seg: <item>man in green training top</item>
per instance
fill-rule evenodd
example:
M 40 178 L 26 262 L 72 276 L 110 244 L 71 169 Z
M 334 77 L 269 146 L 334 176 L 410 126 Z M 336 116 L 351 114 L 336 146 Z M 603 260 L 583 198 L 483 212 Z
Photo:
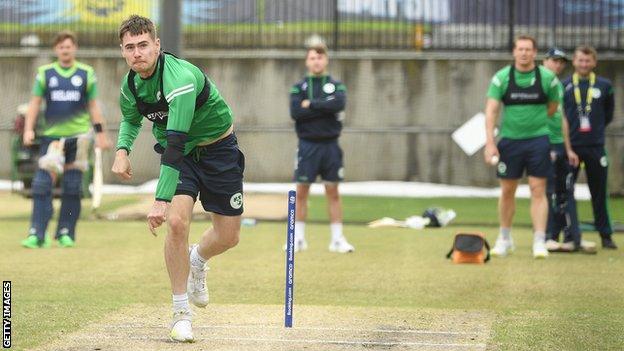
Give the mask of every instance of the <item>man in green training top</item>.
M 199 68 L 186 61 L 161 51 L 153 22 L 149 18 L 133 15 L 122 23 L 119 30 L 122 55 L 131 69 L 121 83 L 120 105 L 122 114 L 116 156 L 112 169 L 121 179 L 131 179 L 132 172 L 128 155 L 139 132 L 144 117 L 153 122 L 152 132 L 157 141 L 154 148 L 161 155 L 161 168 L 153 206 L 147 217 L 149 229 L 155 236 L 155 229 L 166 222 L 168 231 L 165 241 L 165 259 L 170 279 L 173 297 L 173 316 L 170 337 L 175 342 L 193 342 L 190 302 L 203 308 L 209 302 L 205 279 L 207 260 L 233 247 L 238 243 L 240 230 L 240 216 L 243 211 L 242 182 L 244 167 L 244 157 L 238 146 L 233 130 L 232 112 L 215 86 Z M 198 196 L 205 210 L 212 213 L 213 227 L 205 231 L 199 243 L 188 248 L 188 236 L 193 207 Z
M 535 39 L 528 36 L 520 36 L 515 40 L 513 51 L 514 63 L 498 71 L 493 77 L 487 93 L 486 116 L 486 138 L 485 156 L 486 162 L 492 163 L 497 160 L 497 175 L 500 179 L 501 191 L 499 206 L 500 233 L 492 251 L 492 255 L 505 256 L 515 248 L 511 236 L 511 228 L 515 207 L 515 193 L 520 179 L 526 171 L 531 192 L 531 207 L 530 211 L 534 229 L 533 254 L 535 258 L 547 258 L 548 252 L 545 246 L 545 234 L 548 210 L 548 203 L 545 192 L 547 178 L 551 170 L 548 120 L 556 111 L 561 100 L 560 83 L 552 71 L 535 64 L 537 49 Z M 495 144 L 494 128 L 502 105 L 503 113 L 499 144 Z

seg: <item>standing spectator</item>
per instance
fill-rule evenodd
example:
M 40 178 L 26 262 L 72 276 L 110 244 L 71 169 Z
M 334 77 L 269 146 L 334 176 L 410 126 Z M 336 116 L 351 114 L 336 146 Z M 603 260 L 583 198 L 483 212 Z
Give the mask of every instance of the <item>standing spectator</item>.
M 547 196 L 550 204 L 548 217 L 546 246 L 549 251 L 569 252 L 581 250 L 590 253 L 595 253 L 595 243 L 581 240 L 581 233 L 578 221 L 577 211 L 574 201 L 568 201 L 574 196 L 573 177 L 573 168 L 578 165 L 578 157 L 571 148 L 569 137 L 569 127 L 567 121 L 562 112 L 563 107 L 559 106 L 558 110 L 549 121 L 549 136 L 551 147 L 551 158 L 553 165 L 553 171 L 547 182 Z M 565 52 L 557 48 L 551 48 L 543 61 L 543 66 L 551 70 L 558 76 L 562 73 L 568 61 Z M 559 233 L 563 228 L 564 234 L 564 243 L 559 243 Z M 563 88 L 560 84 L 561 94 L 563 94 Z
M 492 250 L 493 255 L 504 256 L 514 250 L 511 229 L 515 207 L 515 193 L 519 182 L 526 170 L 531 191 L 531 217 L 534 231 L 533 254 L 534 258 L 544 258 L 549 255 L 545 245 L 545 234 L 548 211 L 548 203 L 545 192 L 547 178 L 551 171 L 548 119 L 556 112 L 560 99 L 559 81 L 553 72 L 535 64 L 537 49 L 535 39 L 528 36 L 520 36 L 515 40 L 513 51 L 514 63 L 498 71 L 493 77 L 487 93 L 486 116 L 486 137 L 485 158 L 487 163 L 498 159 L 497 172 L 502 190 L 499 202 L 500 233 Z M 494 137 L 494 129 L 502 105 L 501 141 L 496 145 Z
M 307 76 L 292 87 L 290 98 L 290 114 L 295 123 L 295 127 L 299 141 L 298 145 L 296 166 L 294 178 L 297 183 L 297 202 L 295 230 L 295 251 L 307 249 L 307 244 L 304 233 L 307 214 L 307 202 L 310 186 L 319 174 L 325 183 L 325 190 L 328 202 L 331 236 L 329 251 L 343 253 L 353 252 L 354 248 L 344 237 L 342 227 L 342 211 L 338 185 L 344 178 L 343 153 L 338 143 L 338 139 L 342 129 L 341 113 L 346 105 L 346 86 L 328 75 L 326 70 L 329 62 L 326 48 L 323 44 L 308 48 L 306 56 Z
M 565 88 L 564 97 L 564 109 L 570 128 L 570 137 L 572 148 L 584 166 L 591 195 L 592 206 L 594 217 L 594 224 L 601 237 L 602 247 L 606 249 L 618 249 L 612 238 L 612 229 L 607 206 L 608 193 L 607 186 L 608 160 L 604 146 L 605 140 L 605 128 L 613 120 L 614 112 L 614 97 L 612 83 L 605 78 L 596 75 L 593 71 L 597 64 L 597 53 L 595 49 L 589 46 L 581 46 L 576 48 L 573 59 L 574 74 L 562 82 Z M 574 182 L 577 179 L 580 167 L 574 167 Z

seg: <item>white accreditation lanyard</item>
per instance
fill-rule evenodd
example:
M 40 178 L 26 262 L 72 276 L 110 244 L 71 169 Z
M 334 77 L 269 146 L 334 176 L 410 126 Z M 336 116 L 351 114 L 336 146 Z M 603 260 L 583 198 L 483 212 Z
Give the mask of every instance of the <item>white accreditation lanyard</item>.
M 579 77 L 577 73 L 574 73 L 572 79 L 573 77 L 574 95 L 576 104 L 580 123 L 579 130 L 581 132 L 591 132 L 591 126 L 589 117 L 591 112 L 591 104 L 593 100 L 593 89 L 596 79 L 595 73 L 591 72 L 589 76 L 589 86 L 587 90 L 586 97 L 586 104 L 584 110 L 582 106 L 581 92 L 579 86 Z

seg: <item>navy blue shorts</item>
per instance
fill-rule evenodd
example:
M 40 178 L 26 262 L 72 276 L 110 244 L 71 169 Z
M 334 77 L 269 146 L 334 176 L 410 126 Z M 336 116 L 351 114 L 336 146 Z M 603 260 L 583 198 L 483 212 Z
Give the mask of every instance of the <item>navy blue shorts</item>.
M 206 211 L 228 216 L 237 216 L 243 214 L 243 174 L 245 166 L 245 159 L 243 154 L 239 149 L 236 136 L 233 134 L 213 144 L 198 147 L 185 156 L 180 171 L 180 178 L 175 195 L 190 195 L 195 201 L 199 197 L 203 207 Z
M 550 157 L 550 145 L 548 136 L 542 136 L 534 138 L 518 140 L 505 138 L 501 139 L 498 144 L 498 148 L 500 155 L 500 160 L 497 167 L 497 177 L 505 179 L 517 179 L 522 178 L 525 171 L 528 176 L 546 178 L 550 176 L 552 169 L 552 165 Z
M 64 150 L 65 164 L 70 164 L 74 162 L 76 158 L 77 146 L 77 138 L 65 138 L 64 146 Z M 44 156 L 47 152 L 49 145 L 54 141 L 61 140 L 57 137 L 41 137 L 40 140 L 39 155 L 40 157 Z
M 338 143 L 337 139 L 326 141 L 311 141 L 300 139 L 298 144 L 297 157 L 295 165 L 294 181 L 298 183 L 314 183 L 318 175 L 326 182 L 338 182 L 342 181 L 344 177 L 343 158 L 343 153 Z

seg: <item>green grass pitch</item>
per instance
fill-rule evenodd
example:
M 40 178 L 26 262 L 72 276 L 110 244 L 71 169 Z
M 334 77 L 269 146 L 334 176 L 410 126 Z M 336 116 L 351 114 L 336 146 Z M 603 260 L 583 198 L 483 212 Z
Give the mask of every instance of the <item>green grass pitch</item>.
M 484 231 L 492 244 L 496 235 L 496 199 L 395 199 L 356 197 L 344 197 L 345 217 L 345 233 L 356 248 L 356 252 L 348 255 L 330 254 L 327 250 L 329 234 L 323 197 L 313 197 L 310 206 L 311 223 L 307 226 L 309 250 L 296 256 L 295 305 L 317 305 L 371 307 L 398 307 L 419 310 L 431 309 L 491 312 L 493 321 L 487 349 L 516 350 L 556 350 L 620 349 L 624 343 L 624 251 L 599 251 L 597 255 L 559 254 L 540 261 L 531 258 L 531 237 L 528 218 L 528 201 L 518 201 L 517 221 L 520 225 L 513 231 L 518 248 L 511 257 L 496 259 L 484 266 L 450 264 L 444 257 L 451 244 L 454 233 L 463 230 Z M 25 250 L 18 246 L 27 229 L 28 204 L 22 198 L 4 193 L 0 195 L 0 206 L 13 208 L 0 227 L 0 278 L 13 281 L 13 341 L 15 349 L 31 348 L 63 336 L 132 304 L 143 303 L 150 305 L 169 303 L 170 295 L 162 252 L 164 229 L 155 240 L 141 221 L 116 222 L 84 220 L 79 224 L 78 245 L 72 249 Z M 243 227 L 239 246 L 226 254 L 213 260 L 208 278 L 212 302 L 222 304 L 283 304 L 284 255 L 281 249 L 286 233 L 285 223 L 260 222 L 256 227 Z M 372 230 L 361 223 L 385 216 L 401 219 L 409 215 L 421 213 L 426 207 L 434 204 L 455 209 L 459 216 L 452 226 L 440 229 L 414 230 L 396 228 Z M 121 196 L 105 203 L 109 208 L 133 202 L 132 196 Z M 611 201 L 611 214 L 622 217 L 624 200 Z M 196 222 L 191 226 L 192 239 L 196 240 L 208 222 Z M 581 219 L 590 219 L 590 203 L 580 202 Z M 615 241 L 624 248 L 624 236 L 615 234 Z M 597 233 L 587 233 L 585 239 L 598 240 Z

